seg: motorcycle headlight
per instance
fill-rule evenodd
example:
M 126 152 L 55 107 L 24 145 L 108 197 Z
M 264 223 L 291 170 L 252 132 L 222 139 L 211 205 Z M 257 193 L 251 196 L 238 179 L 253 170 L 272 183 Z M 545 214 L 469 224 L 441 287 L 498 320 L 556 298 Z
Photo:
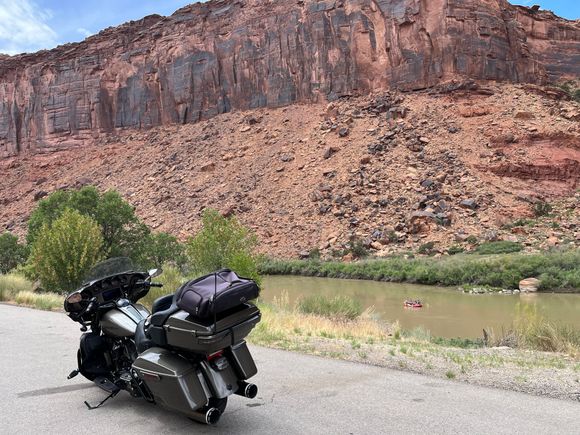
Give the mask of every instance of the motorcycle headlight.
M 66 298 L 66 302 L 70 304 L 73 304 L 81 302 L 83 298 L 82 297 L 81 293 L 76 292 L 74 293 L 73 293 Z

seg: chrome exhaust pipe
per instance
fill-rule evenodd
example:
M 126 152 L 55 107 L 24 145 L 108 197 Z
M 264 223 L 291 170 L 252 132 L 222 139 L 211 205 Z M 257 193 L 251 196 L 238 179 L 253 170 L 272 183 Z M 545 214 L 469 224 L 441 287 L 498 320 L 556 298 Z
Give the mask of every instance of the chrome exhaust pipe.
M 242 381 L 238 382 L 238 389 L 235 394 L 251 399 L 253 399 L 257 396 L 258 392 L 258 388 L 255 384 L 244 382 L 246 381 Z
M 214 425 L 218 423 L 221 417 L 221 413 L 219 409 L 213 407 L 202 411 L 204 410 L 195 411 L 189 415 L 190 418 L 200 423 L 210 425 Z

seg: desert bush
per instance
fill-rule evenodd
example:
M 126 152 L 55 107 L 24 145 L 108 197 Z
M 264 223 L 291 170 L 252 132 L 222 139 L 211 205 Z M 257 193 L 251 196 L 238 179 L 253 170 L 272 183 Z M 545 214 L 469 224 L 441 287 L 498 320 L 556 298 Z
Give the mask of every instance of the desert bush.
M 353 320 L 360 316 L 363 310 L 360 302 L 346 296 L 327 297 L 320 295 L 312 295 L 304 298 L 299 301 L 297 307 L 299 312 L 306 314 L 313 314 L 333 319 L 338 319 Z
M 93 265 L 97 263 L 103 256 L 103 239 L 100 227 L 97 222 L 75 210 L 68 210 L 64 211 L 51 225 L 45 224 L 37 236 L 32 249 L 31 262 L 33 267 L 45 289 L 60 292 L 68 292 L 76 288 Z
M 539 201 L 534 204 L 534 215 L 537 217 L 542 217 L 547 216 L 552 212 L 553 208 L 549 203 L 541 201 Z
M 431 255 L 434 251 L 435 246 L 435 242 L 428 242 L 424 244 L 423 244 L 418 248 L 417 252 L 418 254 L 427 255 Z
M 257 245 L 257 238 L 252 231 L 245 227 L 234 217 L 223 217 L 217 210 L 205 209 L 202 218 L 202 228 L 196 235 L 188 240 L 186 247 L 191 272 L 195 274 L 209 273 L 222 268 L 228 268 L 234 270 L 241 276 L 260 281 L 257 266 L 257 256 L 255 252 Z
M 17 237 L 8 231 L 0 235 L 0 273 L 5 274 L 7 273 L 26 261 L 28 254 L 28 250 L 26 245 L 20 244 Z

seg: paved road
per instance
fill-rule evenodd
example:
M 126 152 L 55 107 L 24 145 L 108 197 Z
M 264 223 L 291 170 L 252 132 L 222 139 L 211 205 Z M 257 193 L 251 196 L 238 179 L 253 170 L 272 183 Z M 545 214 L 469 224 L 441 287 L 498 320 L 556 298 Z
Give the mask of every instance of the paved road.
M 70 381 L 65 378 L 74 367 L 77 342 L 80 333 L 77 326 L 63 314 L 39 311 L 0 304 L 0 433 L 86 434 L 105 433 L 144 434 L 184 433 L 289 434 L 479 433 L 565 434 L 580 433 L 580 404 L 473 386 L 369 366 L 337 361 L 254 347 L 253 352 L 260 371 L 254 379 L 260 388 L 260 395 L 254 400 L 233 396 L 218 427 L 206 427 L 147 403 L 131 398 L 124 392 L 100 409 L 88 411 L 82 401 L 97 403 L 105 394 L 80 376 Z

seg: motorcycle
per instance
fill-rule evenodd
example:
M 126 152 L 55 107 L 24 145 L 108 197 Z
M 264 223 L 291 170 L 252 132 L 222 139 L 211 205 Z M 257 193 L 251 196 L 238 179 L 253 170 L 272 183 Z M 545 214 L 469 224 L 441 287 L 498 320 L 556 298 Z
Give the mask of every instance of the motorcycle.
M 257 386 L 246 381 L 257 373 L 257 368 L 244 339 L 261 319 L 260 310 L 247 300 L 258 295 L 259 289 L 253 281 L 241 278 L 229 270 L 220 271 L 186 283 L 176 293 L 159 298 L 153 303 L 151 312 L 138 301 L 148 294 L 150 288 L 163 286 L 151 281 L 162 273 L 161 269 L 154 269 L 147 272 L 137 271 L 128 258 L 115 258 L 101 263 L 94 267 L 81 287 L 67 296 L 64 305 L 69 318 L 81 324 L 82 335 L 77 355 L 77 367 L 67 378 L 72 379 L 79 373 L 110 394 L 95 407 L 86 402 L 88 409 L 96 409 L 123 390 L 133 396 L 181 413 L 194 420 L 209 425 L 217 424 L 226 407 L 229 395 L 235 394 L 251 399 L 257 396 Z M 216 291 L 207 298 L 207 289 L 213 285 Z

